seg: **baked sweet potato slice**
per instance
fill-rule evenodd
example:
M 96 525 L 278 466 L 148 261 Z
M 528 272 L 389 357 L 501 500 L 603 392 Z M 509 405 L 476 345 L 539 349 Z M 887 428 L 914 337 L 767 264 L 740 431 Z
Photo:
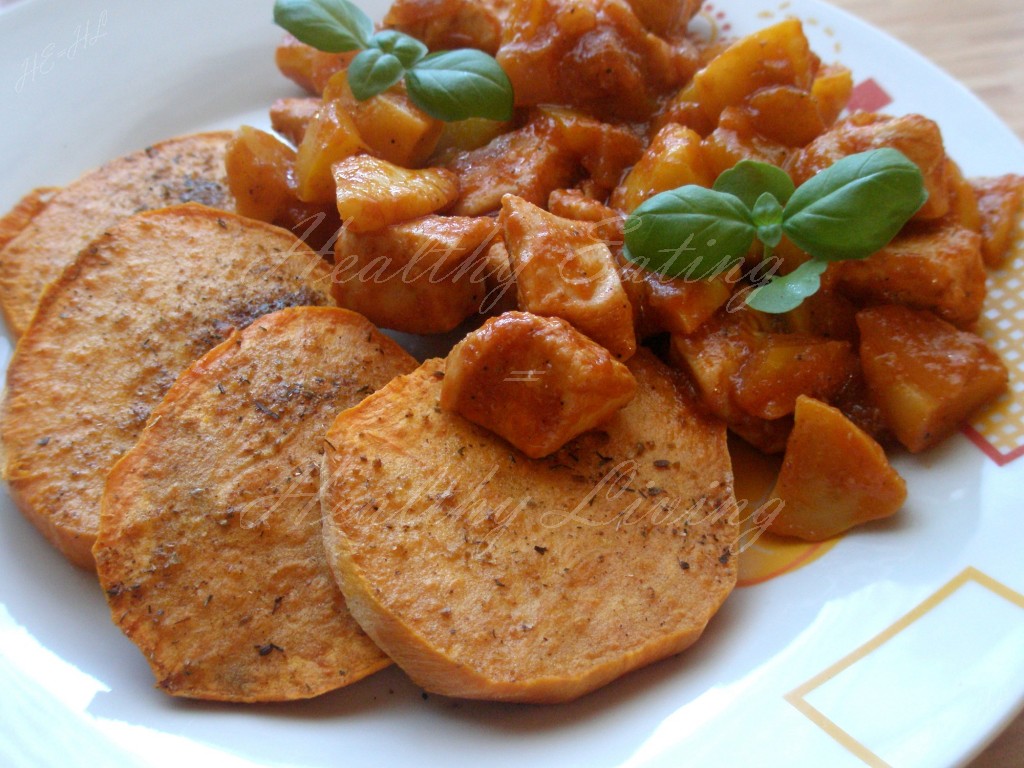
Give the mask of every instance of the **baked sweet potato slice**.
M 59 189 L 55 187 L 39 187 L 26 194 L 5 214 L 0 219 L 0 250 L 21 233 L 47 206 Z
M 0 306 L 12 335 L 20 335 L 26 330 L 46 285 L 60 276 L 64 268 L 74 260 L 79 251 L 122 218 L 145 210 L 192 202 L 232 211 L 234 204 L 226 184 L 223 156 L 231 132 L 212 132 L 184 136 L 167 140 L 114 160 L 84 175 L 55 194 L 46 207 L 0 253 Z
M 735 584 L 737 531 L 731 472 L 723 425 L 701 415 L 679 376 L 642 349 L 627 363 L 639 384 L 636 399 L 597 430 L 584 434 L 550 457 L 532 461 L 487 431 L 438 408 L 444 363 L 433 359 L 342 414 L 328 432 L 322 493 L 325 541 L 333 569 L 355 618 L 384 651 L 427 691 L 468 698 L 536 702 L 570 701 L 638 667 L 682 651 L 696 640 Z
M 105 476 L 118 458 L 135 443 L 152 411 L 182 370 L 237 329 L 272 311 L 293 305 L 331 305 L 328 269 L 317 255 L 283 229 L 190 203 L 129 217 L 82 250 L 75 262 L 48 288 L 33 322 L 20 341 L 8 369 L 6 397 L 0 410 L 0 432 L 6 451 L 3 471 L 15 504 L 73 563 L 90 568 Z
M 154 412 L 149 425 L 111 472 L 103 496 L 98 539 L 94 549 L 98 574 L 115 622 L 145 653 L 161 689 L 173 695 L 212 700 L 251 702 L 307 698 L 354 682 L 390 663 L 350 616 L 329 568 L 322 542 L 318 493 L 323 434 L 336 415 L 397 376 L 415 369 L 416 361 L 362 317 L 343 309 L 302 307 L 265 315 L 203 356 L 180 376 Z

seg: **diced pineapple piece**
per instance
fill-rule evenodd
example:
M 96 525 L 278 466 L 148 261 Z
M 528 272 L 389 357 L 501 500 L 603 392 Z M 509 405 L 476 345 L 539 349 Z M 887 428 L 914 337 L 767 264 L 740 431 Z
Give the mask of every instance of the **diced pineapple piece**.
M 731 312 L 721 311 L 689 336 L 671 335 L 670 356 L 677 367 L 689 372 L 704 403 L 713 414 L 725 421 L 729 429 L 765 453 L 777 453 L 783 450 L 792 425 L 791 418 L 768 420 L 750 415 L 736 403 L 735 381 L 743 362 L 762 347 L 764 331 L 762 327 L 763 318 L 748 307 Z
M 241 215 L 273 223 L 295 200 L 295 190 L 291 181 L 296 155 L 294 150 L 269 134 L 248 126 L 242 126 L 235 134 L 227 145 L 224 159 L 228 185 L 235 200 L 237 212 Z
M 811 87 L 811 95 L 817 107 L 819 115 L 826 127 L 833 125 L 847 105 L 852 94 L 853 82 L 851 71 L 842 65 L 825 65 L 818 70 Z
M 320 108 L 322 103 L 321 99 L 314 97 L 302 97 L 300 98 L 284 98 L 276 100 L 270 108 L 270 119 L 273 130 L 282 135 L 296 147 L 300 144 L 308 126 L 315 117 Z
M 503 195 L 513 194 L 537 205 L 545 205 L 552 191 L 570 185 L 576 177 L 578 165 L 575 153 L 553 141 L 554 127 L 549 120 L 534 120 L 522 128 L 499 136 L 482 148 L 456 154 L 446 165 L 458 175 L 461 192 L 460 197 L 452 212 L 457 215 L 481 215 L 498 211 Z
M 694 75 L 692 82 L 677 98 L 698 104 L 713 126 L 725 107 L 741 105 L 749 96 L 766 87 L 778 85 L 791 85 L 806 91 L 811 88 L 819 63 L 811 51 L 801 23 L 795 19 L 788 19 L 753 33 L 735 42 Z
M 928 312 L 892 305 L 863 310 L 856 316 L 861 335 L 860 359 L 870 392 L 899 441 L 909 450 L 916 453 L 936 445 L 956 429 L 980 407 L 994 399 L 1006 389 L 1008 376 L 1005 366 L 977 335 L 958 329 Z
M 814 541 L 826 540 L 862 523 L 892 516 L 902 507 L 906 497 L 906 484 L 889 463 L 881 446 L 851 422 L 837 409 L 809 397 L 801 396 L 796 403 L 795 425 L 788 441 L 780 474 L 772 495 L 783 503 L 768 528 L 773 533 Z
M 613 255 L 607 245 L 594 236 L 587 224 L 560 218 L 518 197 L 509 195 L 504 198 L 500 220 L 517 284 L 519 308 L 538 315 L 561 317 L 611 351 L 617 359 L 626 360 L 636 352 L 632 307 L 620 280 Z
M 432 157 L 437 164 L 447 164 L 458 153 L 472 151 L 484 147 L 501 135 L 510 131 L 512 127 L 511 123 L 483 118 L 470 118 L 465 120 L 444 123 Z
M 225 156 L 225 167 L 228 183 L 236 202 L 236 210 L 243 215 L 271 223 L 290 230 L 314 250 L 328 257 L 340 222 L 332 204 L 306 203 L 298 200 L 293 169 L 296 158 L 296 151 L 269 134 L 250 127 L 242 127 L 227 145 Z
M 855 317 L 858 310 L 854 304 L 836 291 L 823 286 L 821 290 L 806 299 L 796 308 L 785 314 L 789 332 L 812 335 L 825 338 L 856 342 L 859 337 Z
M 778 166 L 784 165 L 790 152 L 789 148 L 758 134 L 753 126 L 748 111 L 738 107 L 729 107 L 723 112 L 718 127 L 702 140 L 701 151 L 709 173 L 714 180 L 723 172 L 731 168 L 742 160 L 751 160 Z
M 688 184 L 709 187 L 714 180 L 704 160 L 701 144 L 701 136 L 691 129 L 675 124 L 669 124 L 658 132 L 647 149 L 614 192 L 611 203 L 614 207 L 630 213 L 643 202 L 656 194 Z
M 350 116 L 362 140 L 369 148 L 370 153 L 389 162 L 409 168 L 417 168 L 423 165 L 434 151 L 443 129 L 443 123 L 429 116 L 411 103 L 401 84 L 363 101 L 356 99 L 349 85 L 347 71 L 341 71 L 331 78 L 324 90 L 324 100 L 337 100 Z
M 456 345 L 448 356 L 441 393 L 441 406 L 502 436 L 529 457 L 540 458 L 554 453 L 575 437 L 600 425 L 634 398 L 637 385 L 632 373 L 602 347 L 560 319 L 513 312 L 491 319 Z
M 976 193 L 980 216 L 980 229 L 982 236 L 982 249 L 985 262 L 989 267 L 997 267 L 1001 265 L 1010 251 L 1018 233 L 1024 202 L 1024 177 L 1013 173 L 998 177 L 971 179 L 971 184 Z
M 414 170 L 404 168 L 366 154 L 348 158 L 333 165 L 333 178 L 336 188 L 337 209 L 347 229 L 354 233 L 364 233 L 382 229 L 390 225 L 419 218 L 444 209 L 457 199 L 459 191 L 457 178 L 448 169 L 434 168 Z
M 627 0 L 631 8 L 646 28 L 655 34 L 665 38 L 676 38 L 685 34 L 687 26 L 692 18 L 700 9 L 702 0 Z
M 332 294 L 339 305 L 362 314 L 379 326 L 408 333 L 431 334 L 450 331 L 479 310 L 488 290 L 485 271 L 477 266 L 498 233 L 496 222 L 490 218 L 427 216 L 420 219 L 393 225 L 372 233 L 358 234 L 346 229 L 340 232 L 335 245 L 335 265 L 332 277 Z
M 908 231 L 897 236 L 888 246 L 864 260 L 840 262 L 829 268 L 838 291 L 857 301 L 873 303 L 896 303 L 932 311 L 959 327 L 970 327 L 979 319 L 986 293 L 986 276 L 981 251 L 981 239 L 978 234 L 953 224 Z
M 799 334 L 769 334 L 762 335 L 760 347 L 743 362 L 734 379 L 735 398 L 738 405 L 752 416 L 769 420 L 781 418 L 794 412 L 798 398 L 804 395 L 829 401 L 838 394 L 857 369 L 858 360 L 849 342 L 828 340 Z
M 781 85 L 764 88 L 751 95 L 746 102 L 746 108 L 750 111 L 752 127 L 761 135 L 773 141 L 788 147 L 801 147 L 809 143 L 823 133 L 826 127 L 812 94 L 807 90 L 787 85 Z
M 335 185 L 331 167 L 338 162 L 368 149 L 343 104 L 336 100 L 324 101 L 316 115 L 307 126 L 298 149 L 295 170 L 298 198 L 306 202 L 326 203 L 334 199 Z
M 936 123 L 919 115 L 908 115 L 894 118 L 870 113 L 859 112 L 837 123 L 806 147 L 794 153 L 789 160 L 787 167 L 797 186 L 845 156 L 873 149 L 888 147 L 899 150 L 921 169 L 929 197 L 927 201 L 915 215 L 915 220 L 929 220 L 942 218 L 949 211 L 949 194 L 946 155 L 940 130 Z
M 644 269 L 645 298 L 644 307 L 649 332 L 668 332 L 674 334 L 687 335 L 693 333 L 730 300 L 733 288 L 738 280 L 738 267 L 706 280 L 689 280 L 678 278 L 670 278 Z
M 279 70 L 283 75 L 311 93 L 321 95 L 328 81 L 336 72 L 345 69 L 358 52 L 330 53 L 322 52 L 311 46 L 300 42 L 290 34 L 285 34 L 275 52 L 275 61 Z

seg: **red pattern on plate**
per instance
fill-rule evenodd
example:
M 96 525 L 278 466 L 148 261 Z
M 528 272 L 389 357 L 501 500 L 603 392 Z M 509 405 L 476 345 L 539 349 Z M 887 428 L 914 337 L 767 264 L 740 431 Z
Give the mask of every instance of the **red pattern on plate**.
M 875 112 L 891 104 L 893 99 L 878 82 L 870 78 L 854 86 L 847 108 L 850 112 L 859 111 Z

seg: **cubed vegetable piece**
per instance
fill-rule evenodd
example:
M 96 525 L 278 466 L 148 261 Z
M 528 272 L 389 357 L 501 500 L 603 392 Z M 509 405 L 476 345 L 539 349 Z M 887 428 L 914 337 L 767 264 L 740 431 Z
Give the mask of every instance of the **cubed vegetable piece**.
M 904 231 L 879 252 L 863 260 L 838 262 L 828 270 L 837 290 L 857 302 L 904 304 L 911 307 L 930 310 L 958 327 L 971 327 L 980 316 L 986 293 L 986 276 L 981 249 L 981 237 L 975 232 L 951 224 Z
M 1012 174 L 996 177 L 972 179 L 971 184 L 976 194 L 981 219 L 982 251 L 986 265 L 997 268 L 1004 262 L 1016 239 L 1021 236 L 1020 224 L 1024 199 L 1024 176 Z
M 337 100 L 324 101 L 316 115 L 307 126 L 299 146 L 295 167 L 298 198 L 306 202 L 325 203 L 333 200 L 335 195 L 335 185 L 331 167 L 339 161 L 368 150 L 344 104 Z
M 656 134 L 650 145 L 616 189 L 611 201 L 612 206 L 628 213 L 656 194 L 688 184 L 709 187 L 714 180 L 705 162 L 701 146 L 701 136 L 691 129 L 677 124 L 668 124 Z
M 678 105 L 689 103 L 699 105 L 705 119 L 705 124 L 713 127 L 724 109 L 743 104 L 749 96 L 764 88 L 780 85 L 794 86 L 805 91 L 811 88 L 819 63 L 811 51 L 801 23 L 794 19 L 788 19 L 753 33 L 735 42 L 695 74 L 689 85 L 678 94 L 668 108 L 670 112 Z
M 1007 388 L 1008 372 L 998 356 L 975 334 L 960 330 L 930 313 L 891 304 L 864 310 L 856 315 L 861 337 L 860 356 L 865 378 L 871 394 L 897 438 L 909 450 L 916 453 L 936 445 L 955 430 L 979 408 L 1001 394 Z
M 308 126 L 315 117 L 320 108 L 322 103 L 321 99 L 314 97 L 300 97 L 298 98 L 284 98 L 276 100 L 270 108 L 270 119 L 273 130 L 282 135 L 296 147 L 300 144 Z
M 382 21 L 385 27 L 398 30 L 419 39 L 432 50 L 449 50 L 459 48 L 477 48 L 493 55 L 501 42 L 502 26 L 511 3 L 507 0 L 413 0 L 395 0 Z
M 443 129 L 443 123 L 429 116 L 412 103 L 401 85 L 392 88 L 363 101 L 356 99 L 349 86 L 347 70 L 332 76 L 324 91 L 324 99 L 337 101 L 350 116 L 360 137 L 369 149 L 370 153 L 389 162 L 409 168 L 422 167 L 433 153 Z
M 737 404 L 752 416 L 768 420 L 777 419 L 793 413 L 799 396 L 808 396 L 828 401 L 837 395 L 857 369 L 858 359 L 849 342 L 828 340 L 805 335 L 769 333 L 761 336 L 759 348 L 743 361 L 734 379 L 735 397 Z
M 797 400 L 794 429 L 788 440 L 781 470 L 772 496 L 782 502 L 780 510 L 768 528 L 773 533 L 814 541 L 831 538 L 857 525 L 894 515 L 902 506 L 906 498 L 906 483 L 891 466 L 881 446 L 851 422 L 837 409 L 809 397 L 802 396 Z
M 500 218 L 513 272 L 516 276 L 519 308 L 538 315 L 561 317 L 610 351 L 617 358 L 624 361 L 636 352 L 632 307 L 621 282 L 614 258 L 608 246 L 594 235 L 588 224 L 560 218 L 520 198 L 510 195 L 505 197 Z
M 940 130 L 935 122 L 919 115 L 890 117 L 869 113 L 858 112 L 841 121 L 791 157 L 787 167 L 796 184 L 800 185 L 818 172 L 830 166 L 843 157 L 868 150 L 888 147 L 899 150 L 920 168 L 929 197 L 927 201 L 915 215 L 915 220 L 932 220 L 942 218 L 949 211 L 949 194 L 946 155 Z
M 692 73 L 686 62 L 667 42 L 648 32 L 627 3 L 622 0 L 579 0 L 569 3 L 552 0 L 523 0 L 512 5 L 505 29 L 505 35 L 496 57 L 514 85 L 517 106 L 535 106 L 543 104 L 563 104 L 583 109 L 602 120 L 646 121 L 657 107 L 659 97 L 685 81 Z
M 335 246 L 335 264 L 332 280 L 333 295 L 339 305 L 362 314 L 379 326 L 408 333 L 430 334 L 450 331 L 479 310 L 488 292 L 486 269 L 481 264 L 484 255 L 498 233 L 496 222 L 489 218 L 427 216 L 416 220 L 393 225 L 370 233 L 360 234 L 344 229 L 339 233 Z
M 413 220 L 439 211 L 449 206 L 457 199 L 459 191 L 458 181 L 454 174 L 443 168 L 407 169 L 363 153 L 334 164 L 333 171 L 338 212 L 350 233 L 364 233 L 382 229 L 390 225 Z
M 578 173 L 578 163 L 574 152 L 554 141 L 555 129 L 550 120 L 534 120 L 522 128 L 499 136 L 482 148 L 456 154 L 446 165 L 458 176 L 461 194 L 451 213 L 472 216 L 492 213 L 500 209 L 502 197 L 507 194 L 513 194 L 536 205 L 545 206 L 551 191 L 571 185 Z
M 577 436 L 600 425 L 633 399 L 638 384 L 627 367 L 613 358 L 608 351 L 559 318 L 546 318 L 514 311 L 489 320 L 454 347 L 447 359 L 440 406 L 500 435 L 532 459 L 550 455 Z

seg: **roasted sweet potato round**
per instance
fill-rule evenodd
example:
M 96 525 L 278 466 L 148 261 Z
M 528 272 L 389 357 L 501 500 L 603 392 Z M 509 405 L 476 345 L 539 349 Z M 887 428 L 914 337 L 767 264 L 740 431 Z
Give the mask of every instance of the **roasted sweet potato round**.
M 627 364 L 639 383 L 636 399 L 597 430 L 584 434 L 550 457 L 532 460 L 486 430 L 439 407 L 444 361 L 432 360 L 340 415 L 328 433 L 322 492 L 325 540 L 330 562 L 352 612 L 369 636 L 420 685 L 432 692 L 468 698 L 538 702 L 571 700 L 636 668 L 683 650 L 696 640 L 735 584 L 737 525 L 724 426 L 701 415 L 678 376 L 643 349 Z
M 284 310 L 262 317 L 206 354 L 182 374 L 154 412 L 149 426 L 111 472 L 104 494 L 95 557 L 114 621 L 144 651 L 162 690 L 185 697 L 244 702 L 306 698 L 352 683 L 390 663 L 352 619 L 328 567 L 322 541 L 318 493 L 323 435 L 336 415 L 417 363 L 360 315 L 342 309 L 305 307 Z
M 103 482 L 116 460 L 135 443 L 153 409 L 183 369 L 230 334 L 271 311 L 294 305 L 334 305 L 329 294 L 329 274 L 321 259 L 285 230 L 203 206 L 189 204 L 136 215 L 109 230 L 86 248 L 45 294 L 33 322 L 20 341 L 8 369 L 6 397 L 0 410 L 0 433 L 5 447 L 4 474 L 16 505 L 72 562 L 90 568 Z
M 226 184 L 223 156 L 231 132 L 210 132 L 173 138 L 111 161 L 85 175 L 54 194 L 47 205 L 0 253 L 0 302 L 8 327 L 14 335 L 20 335 L 27 328 L 45 287 L 60 276 L 64 268 L 74 260 L 79 251 L 121 219 L 141 211 L 190 202 L 231 210 L 235 205 Z

